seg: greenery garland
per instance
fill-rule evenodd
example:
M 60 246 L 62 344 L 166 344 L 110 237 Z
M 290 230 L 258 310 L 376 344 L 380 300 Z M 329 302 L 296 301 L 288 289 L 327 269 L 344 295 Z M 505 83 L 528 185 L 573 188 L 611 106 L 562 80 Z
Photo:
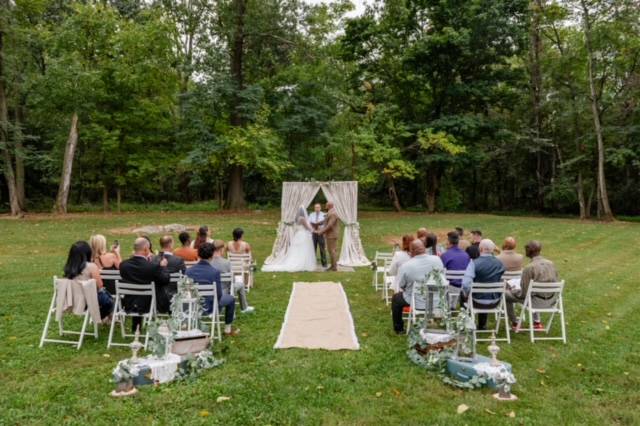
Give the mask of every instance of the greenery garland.
M 408 333 L 408 349 L 407 354 L 410 360 L 415 364 L 438 375 L 442 381 L 446 384 L 465 389 L 472 389 L 481 387 L 487 384 L 487 378 L 483 375 L 475 375 L 465 382 L 456 379 L 447 374 L 447 359 L 458 356 L 460 352 L 466 354 L 475 354 L 475 340 L 474 336 L 475 322 L 466 308 L 462 308 L 458 315 L 454 318 L 451 313 L 446 291 L 448 284 L 444 278 L 445 270 L 436 267 L 424 277 L 420 290 L 422 297 L 427 301 L 429 292 L 427 283 L 435 283 L 438 289 L 438 308 L 442 313 L 441 323 L 449 334 L 455 336 L 456 346 L 444 345 L 435 349 L 426 341 L 420 333 L 422 329 L 427 329 L 430 321 L 429 314 L 425 315 L 424 321 L 420 324 L 415 323 Z

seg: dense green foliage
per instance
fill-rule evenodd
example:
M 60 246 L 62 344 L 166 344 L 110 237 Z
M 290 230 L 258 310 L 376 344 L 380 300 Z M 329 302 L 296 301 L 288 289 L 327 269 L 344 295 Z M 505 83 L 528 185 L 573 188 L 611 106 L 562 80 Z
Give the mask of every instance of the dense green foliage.
M 70 196 L 71 204 L 119 201 L 153 202 L 214 200 L 233 209 L 250 204 L 278 204 L 281 180 L 358 179 L 365 202 L 382 206 L 436 210 L 532 210 L 608 217 L 609 202 L 615 214 L 640 214 L 640 69 L 640 9 L 634 0 L 372 0 L 361 16 L 345 18 L 352 5 L 346 0 L 311 5 L 302 0 L 199 0 L 109 1 L 4 0 L 0 1 L 0 154 L 0 209 L 50 209 L 59 184 L 72 115 L 78 115 L 78 144 L 74 157 Z
M 389 239 L 423 226 L 442 231 L 454 226 L 479 227 L 495 241 L 512 234 L 522 243 L 532 237 L 543 241 L 545 254 L 556 263 L 567 284 L 565 298 L 568 326 L 568 343 L 552 342 L 530 343 L 526 335 L 514 335 L 512 345 L 502 344 L 499 358 L 512 362 L 518 382 L 514 390 L 521 400 L 507 404 L 494 401 L 487 390 L 463 391 L 443 384 L 439 378 L 412 363 L 406 356 L 407 339 L 393 334 L 389 309 L 371 287 L 371 270 L 362 267 L 353 273 L 256 274 L 256 287 L 248 294 L 256 314 L 238 316 L 239 336 L 215 347 L 225 363 L 219 368 L 204 372 L 196 381 L 143 388 L 137 397 L 122 401 L 109 397 L 111 371 L 119 360 L 131 355 L 125 347 L 106 350 L 107 328 L 101 328 L 99 341 L 88 337 L 80 351 L 69 346 L 55 345 L 37 346 L 51 296 L 51 276 L 61 273 L 70 244 L 95 232 L 105 233 L 110 243 L 119 238 L 126 255 L 135 235 L 115 233 L 118 229 L 144 225 L 178 223 L 210 226 L 215 237 L 228 239 L 233 228 L 242 225 L 260 263 L 270 253 L 279 212 L 275 211 L 230 215 L 181 212 L 110 215 L 73 215 L 69 218 L 33 215 L 22 221 L 0 219 L 0 280 L 3 296 L 0 311 L 0 424 L 123 424 L 226 424 L 230 425 L 331 424 L 439 424 L 534 425 L 567 424 L 599 425 L 610 424 L 630 425 L 639 423 L 640 356 L 637 350 L 640 294 L 636 290 L 640 264 L 628 261 L 636 257 L 640 224 L 620 222 L 609 225 L 560 219 L 539 219 L 481 215 L 443 215 L 366 213 L 361 216 L 363 244 L 368 255 L 389 248 Z M 282 324 L 293 281 L 318 281 L 323 280 L 341 281 L 348 296 L 361 351 L 272 350 Z M 464 415 L 455 414 L 459 403 L 471 407 Z M 215 403 L 219 396 L 230 396 L 230 401 Z M 487 356 L 486 343 L 478 346 L 479 352 Z M 513 410 L 515 419 L 506 416 Z

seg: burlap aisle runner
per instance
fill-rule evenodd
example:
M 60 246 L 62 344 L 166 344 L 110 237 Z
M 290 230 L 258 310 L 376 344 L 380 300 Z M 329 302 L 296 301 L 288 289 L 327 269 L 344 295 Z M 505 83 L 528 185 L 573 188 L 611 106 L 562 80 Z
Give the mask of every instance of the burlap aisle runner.
M 293 287 L 284 321 L 275 348 L 297 348 L 339 350 L 359 350 L 359 344 L 356 335 L 353 321 L 344 289 L 340 283 L 326 282 L 313 283 L 295 282 Z

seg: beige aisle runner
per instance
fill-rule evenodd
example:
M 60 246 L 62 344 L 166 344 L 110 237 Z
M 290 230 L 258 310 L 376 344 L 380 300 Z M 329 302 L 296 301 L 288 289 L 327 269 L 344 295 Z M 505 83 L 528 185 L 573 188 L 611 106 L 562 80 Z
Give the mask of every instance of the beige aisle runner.
M 293 287 L 284 321 L 275 348 L 299 348 L 337 350 L 345 349 L 350 350 L 359 350 L 359 344 L 355 332 L 354 325 L 346 295 L 341 283 L 325 282 L 312 283 L 296 282 Z

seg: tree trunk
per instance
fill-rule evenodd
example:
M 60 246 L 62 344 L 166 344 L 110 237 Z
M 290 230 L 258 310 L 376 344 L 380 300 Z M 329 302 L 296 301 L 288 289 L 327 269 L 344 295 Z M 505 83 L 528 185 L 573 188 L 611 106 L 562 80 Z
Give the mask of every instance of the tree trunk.
M 103 183 L 103 189 L 102 193 L 103 203 L 103 212 L 105 213 L 109 211 L 110 211 L 109 200 L 109 189 L 106 183 Z
M 396 212 L 400 212 L 403 210 L 398 197 L 395 185 L 395 180 L 391 177 L 387 177 L 388 187 L 388 192 L 394 208 Z
M 542 78 L 540 63 L 540 58 L 542 47 L 540 24 L 541 9 L 540 0 L 536 0 L 530 4 L 531 14 L 531 19 L 529 35 L 529 63 L 531 82 L 530 84 L 532 108 L 531 125 L 534 133 L 535 145 L 537 150 L 536 161 L 537 195 L 538 210 L 544 210 L 544 174 L 542 168 L 544 163 L 541 140 L 542 128 L 542 110 L 541 106 Z
M 117 213 L 121 213 L 121 200 L 122 190 L 120 186 L 117 186 L 116 191 L 117 212 Z
M 439 183 L 438 175 L 435 170 L 427 171 L 427 190 L 426 197 L 427 211 L 430 213 L 434 213 L 436 210 L 436 206 L 437 194 Z
M 243 168 L 239 166 L 232 166 L 231 170 L 229 186 L 229 190 L 227 204 L 227 209 L 238 210 L 246 208 L 245 196 L 243 186 Z
M 15 155 L 16 177 L 16 186 L 18 201 L 22 209 L 26 209 L 25 179 L 24 156 L 25 155 L 24 148 L 24 136 L 22 130 L 22 106 L 19 102 L 16 107 L 15 126 Z
M 74 113 L 71 120 L 70 130 L 65 149 L 62 174 L 54 208 L 54 211 L 61 214 L 66 214 L 71 182 L 72 171 L 74 158 L 78 140 L 78 114 Z
M 246 13 L 246 0 L 234 0 L 235 18 L 235 25 L 232 43 L 231 58 L 231 73 L 235 86 L 234 95 L 233 93 L 230 117 L 230 124 L 237 127 L 242 126 L 244 121 L 240 112 L 240 92 L 244 87 L 244 75 L 243 71 L 244 49 L 244 40 L 245 36 L 244 27 L 244 21 Z M 244 171 L 242 166 L 234 164 L 231 168 L 230 176 L 228 200 L 226 207 L 230 209 L 243 209 L 246 205 L 245 196 L 243 188 L 243 177 Z
M 4 30 L 0 27 L 0 151 L 2 151 L 3 169 L 4 175 L 8 188 L 11 215 L 19 217 L 23 215 L 23 210 L 20 201 L 16 178 L 14 171 L 9 141 L 8 110 L 5 87 L 4 64 L 4 53 L 3 49 L 4 45 Z M 9 7 L 2 2 L 0 5 L 2 7 Z
M 592 113 L 597 142 L 597 154 L 598 158 L 597 165 L 597 194 L 599 210 L 601 213 L 601 219 L 608 221 L 615 220 L 610 207 L 608 196 L 604 166 L 604 144 L 603 135 L 600 117 L 600 102 L 597 93 L 595 78 L 595 67 L 591 41 L 591 19 L 589 15 L 589 10 L 585 0 L 581 0 L 581 4 L 583 11 L 583 25 L 585 41 L 585 46 L 587 57 L 588 75 L 590 91 Z
M 587 209 L 584 193 L 584 187 L 582 174 L 579 170 L 577 180 L 577 193 L 580 210 L 580 219 L 583 220 L 587 218 L 587 214 L 586 207 Z

